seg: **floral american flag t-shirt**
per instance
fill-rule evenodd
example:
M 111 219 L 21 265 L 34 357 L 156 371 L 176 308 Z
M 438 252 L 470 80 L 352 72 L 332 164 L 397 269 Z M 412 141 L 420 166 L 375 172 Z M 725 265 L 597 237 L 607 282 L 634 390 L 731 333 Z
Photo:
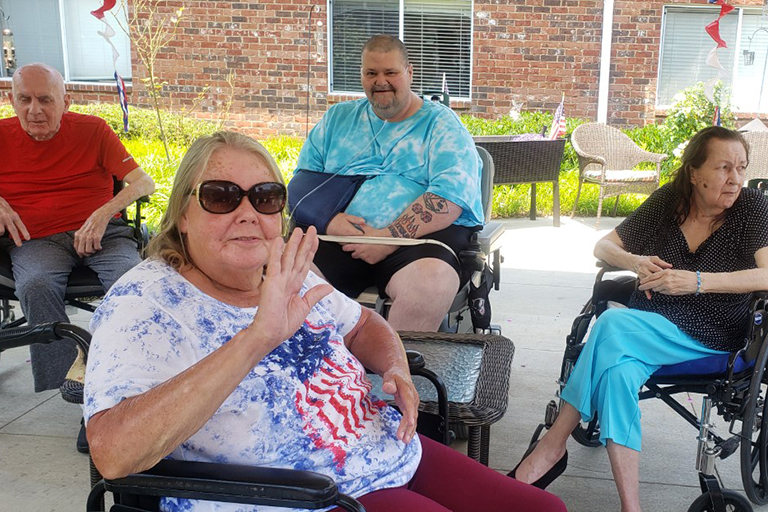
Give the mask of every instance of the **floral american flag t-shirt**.
M 360 319 L 360 306 L 336 290 L 316 304 L 299 330 L 255 366 L 203 427 L 169 455 L 170 459 L 277 467 L 314 471 L 333 477 L 343 493 L 358 496 L 380 489 L 404 485 L 412 478 L 420 460 L 421 448 L 417 437 L 407 446 L 395 438 L 401 415 L 369 392 L 371 385 L 360 362 L 347 349 L 342 339 Z M 86 376 L 84 416 L 86 420 L 96 413 L 114 406 L 124 399 L 144 393 L 180 373 L 215 351 L 251 323 L 258 308 L 240 308 L 225 304 L 201 292 L 165 263 L 149 259 L 131 270 L 113 286 L 90 322 L 93 335 Z M 172 498 L 162 500 L 162 510 L 263 511 L 273 508 Z M 324 281 L 310 272 L 302 287 L 301 293 Z

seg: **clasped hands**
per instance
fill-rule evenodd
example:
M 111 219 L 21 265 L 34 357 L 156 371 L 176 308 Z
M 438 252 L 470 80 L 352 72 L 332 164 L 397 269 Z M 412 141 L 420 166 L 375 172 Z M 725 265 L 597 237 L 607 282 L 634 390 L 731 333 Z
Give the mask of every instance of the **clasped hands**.
M 691 271 L 673 269 L 671 264 L 656 256 L 640 256 L 633 269 L 637 273 L 639 280 L 639 285 L 638 289 L 645 292 L 646 296 L 650 301 L 653 292 L 677 296 L 696 293 L 697 288 L 697 280 L 696 273 Z
M 367 225 L 363 218 L 347 214 L 342 212 L 337 214 L 328 225 L 326 231 L 328 235 L 345 236 L 356 236 L 391 237 L 389 231 L 384 229 L 377 229 Z M 375 264 L 381 261 L 397 250 L 398 246 L 394 245 L 350 244 L 343 244 L 342 248 L 345 252 L 349 252 L 353 258 L 362 260 L 369 264 Z

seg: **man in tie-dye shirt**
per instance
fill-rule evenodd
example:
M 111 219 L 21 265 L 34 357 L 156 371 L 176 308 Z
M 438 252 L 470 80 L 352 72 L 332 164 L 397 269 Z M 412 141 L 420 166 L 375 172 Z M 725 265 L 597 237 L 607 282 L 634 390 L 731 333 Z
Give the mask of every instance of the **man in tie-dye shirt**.
M 359 235 L 401 238 L 430 238 L 446 244 L 457 254 L 468 246 L 472 233 L 483 225 L 484 217 L 481 200 L 481 163 L 470 135 L 452 110 L 436 102 L 424 101 L 411 91 L 413 72 L 405 46 L 394 36 L 376 35 L 366 43 L 362 52 L 361 79 L 367 98 L 334 105 L 312 130 L 300 154 L 297 168 L 342 175 L 366 175 L 372 177 L 364 182 L 346 209 L 331 219 L 326 229 L 329 235 Z M 321 243 L 314 260 L 321 274 L 338 289 L 354 297 L 371 285 L 376 285 L 381 294 L 393 298 L 388 320 L 396 329 L 425 331 L 436 330 L 447 312 L 460 285 L 461 269 L 456 256 L 443 247 L 433 244 L 411 246 Z

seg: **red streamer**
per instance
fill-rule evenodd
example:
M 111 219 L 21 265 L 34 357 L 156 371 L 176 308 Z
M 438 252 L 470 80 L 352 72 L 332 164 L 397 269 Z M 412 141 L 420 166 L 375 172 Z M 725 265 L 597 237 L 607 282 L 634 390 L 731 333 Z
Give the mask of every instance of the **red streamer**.
M 101 21 L 105 16 L 104 12 L 111 10 L 116 4 L 116 0 L 104 0 L 103 6 L 98 9 L 90 12 L 91 14 Z
M 705 31 L 709 34 L 716 43 L 718 48 L 724 47 L 727 48 L 726 42 L 721 38 L 719 28 L 719 23 L 722 18 L 734 9 L 734 6 L 728 4 L 723 0 L 718 0 L 710 3 L 720 4 L 721 8 L 720 13 L 717 19 L 705 27 Z

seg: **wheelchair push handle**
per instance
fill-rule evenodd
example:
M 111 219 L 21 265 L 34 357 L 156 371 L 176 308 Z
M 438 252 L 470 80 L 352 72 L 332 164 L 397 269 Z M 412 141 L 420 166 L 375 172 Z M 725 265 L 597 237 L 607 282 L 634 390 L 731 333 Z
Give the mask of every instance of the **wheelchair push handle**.
M 47 344 L 67 338 L 72 340 L 76 343 L 87 353 L 89 347 L 91 335 L 88 331 L 75 325 L 61 322 L 48 323 L 5 329 L 0 330 L 0 352 L 10 349 L 38 343 Z

